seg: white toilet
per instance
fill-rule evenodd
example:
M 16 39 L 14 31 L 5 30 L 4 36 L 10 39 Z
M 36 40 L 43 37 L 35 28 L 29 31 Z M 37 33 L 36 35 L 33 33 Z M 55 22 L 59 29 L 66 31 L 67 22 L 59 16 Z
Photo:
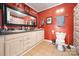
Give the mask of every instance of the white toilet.
M 66 33 L 60 32 L 56 32 L 56 41 L 57 49 L 61 51 L 65 51 L 64 50 L 63 46 L 65 45 L 65 39 Z

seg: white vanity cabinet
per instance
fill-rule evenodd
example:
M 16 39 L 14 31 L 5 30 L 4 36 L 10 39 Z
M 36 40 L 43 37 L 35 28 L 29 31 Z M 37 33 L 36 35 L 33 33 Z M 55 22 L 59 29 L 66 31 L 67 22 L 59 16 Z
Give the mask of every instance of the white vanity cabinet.
M 3 56 L 4 54 L 4 36 L 2 34 L 0 37 L 0 56 Z
M 37 35 L 36 39 L 37 37 L 37 41 L 43 40 L 44 38 L 44 31 L 42 30 L 43 31 L 38 31 Z
M 12 40 L 6 41 L 5 46 L 5 55 L 11 56 L 10 55 L 12 56 L 17 55 L 19 55 L 21 52 L 22 54 L 23 48 L 23 40 L 22 39 L 24 38 L 21 37 L 17 37 L 19 38 L 16 38 Z
M 29 49 L 31 46 L 31 40 L 29 36 L 29 32 L 22 38 L 24 38 L 23 41 L 24 42 L 23 45 L 24 51 Z
M 38 31 L 34 32 L 30 32 L 29 34 L 31 35 L 29 36 L 31 40 L 31 46 L 32 46 L 37 43 L 37 41 L 36 36 L 37 38 L 36 33 L 38 33 Z
M 27 50 L 36 44 L 40 41 L 44 39 L 44 31 L 42 29 L 41 31 L 37 31 L 29 32 L 24 36 L 24 50 Z
M 5 41 L 5 55 L 9 56 L 13 56 L 20 55 L 31 48 L 39 42 L 43 40 L 44 38 L 44 31 L 42 30 L 38 31 L 34 31 L 22 33 L 16 34 L 6 35 L 5 38 L 6 38 Z

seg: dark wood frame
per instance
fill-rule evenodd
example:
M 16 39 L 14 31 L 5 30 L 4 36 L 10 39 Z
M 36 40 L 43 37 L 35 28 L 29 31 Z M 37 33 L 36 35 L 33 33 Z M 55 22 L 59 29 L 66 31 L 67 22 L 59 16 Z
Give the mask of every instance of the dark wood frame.
M 10 26 L 33 26 L 31 25 L 18 24 L 9 24 L 7 21 L 7 7 L 20 12 L 28 15 L 36 18 L 36 25 L 32 25 L 36 27 L 37 25 L 37 17 L 34 16 L 28 13 L 17 8 L 11 7 L 5 3 L 2 4 L 3 16 L 3 25 Z
M 46 24 L 52 24 L 52 20 L 53 22 L 52 16 L 48 17 L 47 16 L 46 20 Z M 48 23 L 47 20 L 48 22 L 48 18 L 52 18 L 50 19 L 51 23 Z

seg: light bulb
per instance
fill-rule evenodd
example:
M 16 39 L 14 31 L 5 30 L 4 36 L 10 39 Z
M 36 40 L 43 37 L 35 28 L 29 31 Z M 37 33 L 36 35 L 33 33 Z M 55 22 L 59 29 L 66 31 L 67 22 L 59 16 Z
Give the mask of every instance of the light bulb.
M 61 7 L 60 12 L 64 12 L 64 8 L 62 8 Z
M 56 13 L 59 13 L 64 12 L 64 8 L 63 8 L 56 10 Z
M 59 13 L 60 11 L 61 10 L 56 10 L 56 13 Z

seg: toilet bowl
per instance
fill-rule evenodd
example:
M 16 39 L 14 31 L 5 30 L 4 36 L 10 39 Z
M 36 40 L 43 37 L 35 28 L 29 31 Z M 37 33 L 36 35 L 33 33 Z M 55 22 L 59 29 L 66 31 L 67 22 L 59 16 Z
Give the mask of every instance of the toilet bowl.
M 56 32 L 56 41 L 57 49 L 61 51 L 64 51 L 64 47 L 63 47 L 65 44 L 65 39 L 66 33 L 60 32 Z

